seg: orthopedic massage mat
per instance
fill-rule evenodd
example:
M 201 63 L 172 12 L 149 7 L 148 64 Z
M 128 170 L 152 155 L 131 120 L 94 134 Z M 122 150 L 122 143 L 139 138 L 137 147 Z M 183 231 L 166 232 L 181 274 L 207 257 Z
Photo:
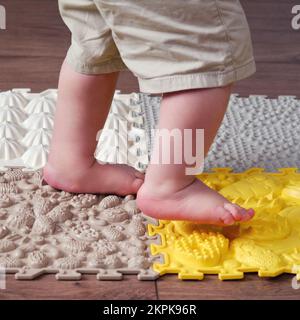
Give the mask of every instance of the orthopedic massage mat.
M 52 131 L 57 90 L 48 90 L 37 95 L 26 89 L 17 89 L 0 93 L 0 265 L 4 267 L 7 273 L 14 273 L 17 279 L 32 279 L 44 273 L 54 273 L 59 280 L 79 280 L 84 273 L 95 274 L 99 280 L 111 279 L 120 280 L 123 274 L 138 274 L 139 280 L 152 280 L 165 273 L 177 273 L 180 279 L 202 279 L 205 274 L 218 274 L 220 279 L 241 279 L 245 272 L 258 272 L 259 276 L 275 276 L 285 272 L 300 275 L 300 175 L 297 170 L 300 160 L 300 127 L 300 101 L 289 95 L 270 100 L 263 96 L 251 96 L 245 99 L 232 94 L 227 114 L 205 162 L 205 171 L 198 178 L 234 202 L 245 207 L 253 207 L 256 212 L 255 218 L 248 222 L 228 227 L 215 227 L 176 221 L 156 221 L 143 215 L 137 207 L 133 196 L 121 197 L 109 195 L 73 194 L 59 191 L 41 183 L 41 170 L 46 162 Z M 153 140 L 153 129 L 157 123 L 160 98 L 138 93 L 124 94 L 116 91 L 109 116 L 104 129 L 99 135 L 99 143 L 95 155 L 99 161 L 127 163 L 142 171 L 147 167 Z

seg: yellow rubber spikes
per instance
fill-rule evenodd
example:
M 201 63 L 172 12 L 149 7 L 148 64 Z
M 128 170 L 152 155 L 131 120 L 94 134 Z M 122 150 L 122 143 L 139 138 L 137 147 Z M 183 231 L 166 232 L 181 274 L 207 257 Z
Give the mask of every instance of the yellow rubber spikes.
M 243 278 L 245 272 L 258 272 L 259 277 L 273 277 L 283 273 L 297 274 L 298 281 L 300 278 L 300 173 L 297 172 L 297 168 L 288 168 L 280 169 L 275 173 L 268 173 L 259 168 L 253 168 L 241 173 L 232 173 L 229 168 L 215 168 L 212 173 L 204 173 L 197 177 L 231 201 L 245 208 L 253 208 L 256 213 L 254 218 L 250 221 L 226 227 L 210 226 L 181 221 L 160 221 L 159 226 L 149 225 L 148 230 L 150 235 L 161 235 L 161 245 L 151 244 L 151 253 L 155 255 L 161 254 L 164 258 L 164 263 L 154 263 L 153 268 L 162 275 L 168 273 L 176 273 L 180 279 L 203 279 L 204 274 L 218 274 L 220 280 Z

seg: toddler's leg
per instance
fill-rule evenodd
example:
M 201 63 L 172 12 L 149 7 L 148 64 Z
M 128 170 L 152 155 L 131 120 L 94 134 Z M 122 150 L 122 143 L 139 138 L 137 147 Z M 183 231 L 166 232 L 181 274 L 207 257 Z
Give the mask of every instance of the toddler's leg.
M 148 168 L 144 183 L 140 189 L 137 196 L 138 205 L 144 213 L 156 218 L 170 220 L 190 220 L 208 224 L 215 224 L 222 225 L 231 224 L 237 221 L 244 221 L 250 219 L 255 212 L 251 209 L 247 210 L 231 203 L 217 192 L 211 189 L 194 177 L 185 174 L 186 163 L 180 164 L 161 164 L 151 163 Z M 226 110 L 231 90 L 231 86 L 217 88 L 188 90 L 164 94 L 161 105 L 159 129 L 166 129 L 170 130 L 177 128 L 183 132 L 184 129 L 193 129 L 194 134 L 197 128 L 204 129 L 205 145 L 205 154 L 208 151 L 222 120 Z M 160 143 L 154 146 L 152 158 L 158 154 L 161 147 Z M 193 148 L 195 148 L 196 139 L 193 139 Z M 172 146 L 171 148 L 171 158 L 172 156 Z
M 44 179 L 47 183 L 56 188 L 71 192 L 82 193 L 112 193 L 122 195 L 136 193 L 143 182 L 143 175 L 129 166 L 123 165 L 101 165 L 96 162 L 94 154 L 97 143 L 96 139 L 96 135 L 99 129 L 102 128 L 108 113 L 112 100 L 118 75 L 118 72 L 108 74 L 94 75 L 85 75 L 74 72 L 65 62 L 61 71 L 59 83 L 57 108 L 55 118 L 54 130 L 48 162 L 44 170 Z

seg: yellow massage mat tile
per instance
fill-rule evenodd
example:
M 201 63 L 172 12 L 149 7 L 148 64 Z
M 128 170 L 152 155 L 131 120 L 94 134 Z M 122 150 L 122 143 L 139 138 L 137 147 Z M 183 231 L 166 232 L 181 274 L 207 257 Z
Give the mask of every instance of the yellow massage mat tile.
M 257 272 L 260 277 L 273 277 L 283 273 L 297 274 L 298 281 L 300 278 L 300 174 L 296 168 L 288 168 L 280 169 L 275 173 L 269 173 L 260 168 L 253 168 L 241 173 L 232 173 L 229 168 L 215 168 L 212 173 L 204 173 L 197 177 L 212 188 L 218 191 L 229 200 L 246 208 L 253 208 L 256 212 L 255 217 L 250 221 L 225 227 L 210 226 L 181 221 L 160 221 L 158 226 L 148 225 L 149 235 L 161 235 L 161 245 L 151 244 L 151 253 L 155 255 L 162 254 L 164 258 L 164 263 L 155 263 L 153 268 L 162 275 L 168 273 L 176 273 L 180 279 L 203 279 L 204 274 L 218 274 L 220 280 L 243 278 L 245 272 Z

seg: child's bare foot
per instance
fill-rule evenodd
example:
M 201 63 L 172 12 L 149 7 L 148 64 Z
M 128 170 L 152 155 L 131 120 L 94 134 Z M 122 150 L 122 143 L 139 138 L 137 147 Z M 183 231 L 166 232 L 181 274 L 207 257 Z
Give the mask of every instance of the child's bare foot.
M 188 141 L 182 138 L 181 153 L 184 157 L 181 164 L 174 161 L 178 146 L 174 143 L 175 139 L 156 139 L 154 146 L 150 165 L 148 166 L 144 184 L 139 190 L 137 196 L 137 204 L 144 213 L 155 218 L 170 220 L 187 220 L 204 224 L 229 225 L 237 221 L 245 221 L 251 219 L 254 214 L 252 209 L 247 210 L 231 203 L 225 198 L 193 176 L 186 174 L 186 169 L 193 164 L 186 162 L 186 150 L 188 155 L 196 155 L 193 166 L 203 161 L 200 152 L 196 152 L 197 140 L 193 137 Z M 225 114 L 231 90 L 231 85 L 223 87 L 191 90 L 186 90 L 164 94 L 161 102 L 158 128 L 170 133 L 175 129 L 181 131 L 181 137 L 184 137 L 186 128 L 191 129 L 195 137 L 197 128 L 202 128 L 204 132 L 204 155 L 207 153 Z M 156 160 L 162 158 L 163 152 L 169 153 L 170 164 L 166 164 Z M 193 150 L 190 150 L 191 145 Z
M 251 219 L 254 214 L 253 209 L 246 210 L 230 202 L 218 193 L 207 186 L 197 178 L 183 188 L 176 188 L 176 181 L 165 184 L 163 183 L 159 186 L 148 185 L 145 183 L 138 192 L 137 197 L 137 203 L 139 207 L 145 214 L 158 219 L 169 220 L 189 220 L 204 224 L 230 225 L 238 221 L 245 221 Z
M 133 168 L 126 165 L 98 164 L 95 160 L 91 165 L 79 167 L 71 167 L 67 170 L 58 168 L 53 166 L 49 163 L 46 166 L 43 171 L 43 179 L 51 186 L 57 189 L 75 193 L 93 193 L 116 194 L 121 196 L 131 194 L 136 194 L 143 182 L 144 175 Z

